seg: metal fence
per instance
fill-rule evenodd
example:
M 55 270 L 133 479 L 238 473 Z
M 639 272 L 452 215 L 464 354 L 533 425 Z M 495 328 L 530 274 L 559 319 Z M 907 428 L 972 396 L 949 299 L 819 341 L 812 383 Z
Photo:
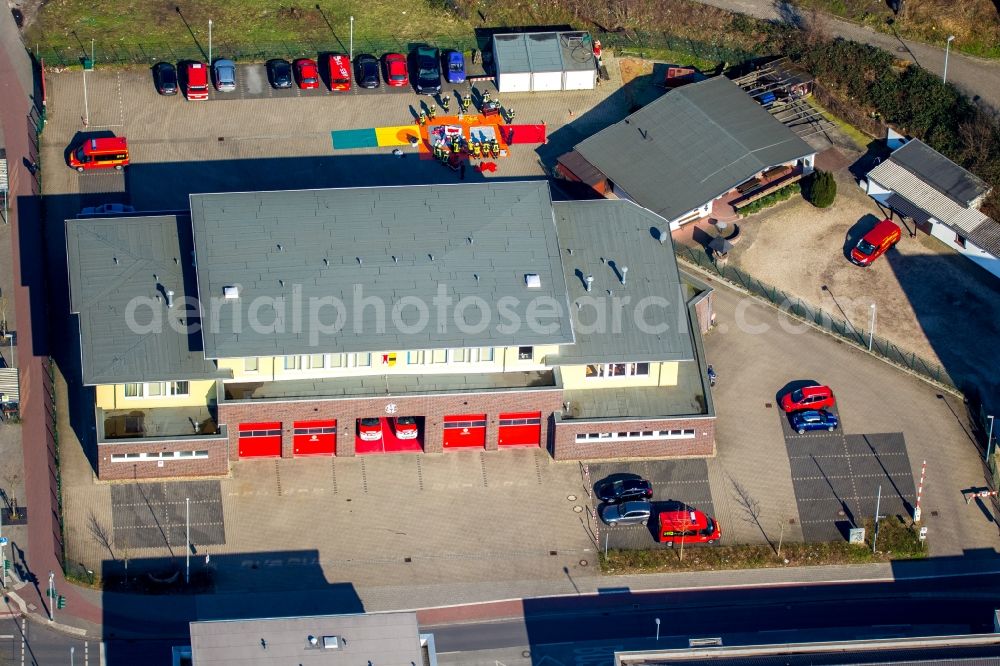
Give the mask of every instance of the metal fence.
M 885 338 L 864 329 L 859 329 L 846 319 L 834 316 L 826 311 L 759 280 L 739 269 L 727 264 L 721 265 L 717 263 L 702 250 L 675 244 L 675 252 L 680 260 L 693 264 L 776 305 L 784 312 L 813 324 L 828 332 L 840 337 L 879 356 L 897 365 L 908 369 L 945 387 L 958 391 L 957 385 L 943 366 L 899 347 Z
M 44 44 L 35 45 L 36 57 L 43 58 L 47 65 L 62 67 L 80 65 L 83 59 L 93 57 L 95 64 L 135 65 L 150 65 L 158 61 L 176 62 L 208 59 L 208 44 L 189 42 L 182 43 L 147 41 L 129 44 L 95 41 L 92 49 L 88 39 L 75 46 L 52 46 Z M 246 43 L 215 41 L 212 45 L 212 57 L 224 57 L 240 62 L 259 62 L 274 58 L 294 59 L 300 57 L 314 57 L 323 52 L 348 52 L 349 42 L 332 37 L 325 40 L 258 42 Z M 473 33 L 461 36 L 451 35 L 430 36 L 422 40 L 387 39 L 383 38 L 373 39 L 356 34 L 354 38 L 354 53 L 372 53 L 378 55 L 393 52 L 408 53 L 416 44 L 429 43 L 441 48 L 468 51 L 479 46 Z
M 594 34 L 594 38 L 600 40 L 603 47 L 614 49 L 616 53 L 633 54 L 639 57 L 653 56 L 657 50 L 668 50 L 692 55 L 703 60 L 734 65 L 755 58 L 756 54 L 742 49 L 718 43 L 700 41 L 667 33 L 653 32 L 629 31 Z

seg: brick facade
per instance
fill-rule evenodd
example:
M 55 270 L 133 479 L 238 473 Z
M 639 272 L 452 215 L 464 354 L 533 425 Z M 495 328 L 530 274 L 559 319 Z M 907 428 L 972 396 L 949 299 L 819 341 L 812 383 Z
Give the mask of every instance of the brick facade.
M 715 455 L 715 418 L 711 417 L 670 419 L 586 422 L 557 420 L 552 455 L 557 460 L 613 459 L 618 458 L 664 458 L 711 457 Z M 641 440 L 636 441 L 592 440 L 576 442 L 576 434 L 606 432 L 664 430 L 671 429 L 695 429 L 695 437 L 691 439 Z
M 218 403 L 219 422 L 227 424 L 229 433 L 229 455 L 234 461 L 238 459 L 239 423 L 280 421 L 282 425 L 282 457 L 293 457 L 293 422 L 298 421 L 337 419 L 337 456 L 355 456 L 356 421 L 364 417 L 411 416 L 424 417 L 422 437 L 426 454 L 443 452 L 443 424 L 445 415 L 487 414 L 486 450 L 498 449 L 499 417 L 500 413 L 538 411 L 542 412 L 541 439 L 542 445 L 549 440 L 549 415 L 561 409 L 562 390 L 558 388 L 521 391 L 439 395 L 370 397 L 340 399 L 227 401 Z M 389 404 L 396 406 L 391 414 L 387 409 Z
M 187 477 L 226 476 L 229 471 L 229 451 L 228 440 L 217 437 L 204 439 L 187 438 L 176 440 L 122 440 L 98 444 L 98 478 L 103 481 Z M 209 458 L 193 459 L 163 459 L 161 467 L 158 460 L 130 460 L 112 462 L 111 454 L 148 453 L 167 451 L 205 451 L 209 451 Z

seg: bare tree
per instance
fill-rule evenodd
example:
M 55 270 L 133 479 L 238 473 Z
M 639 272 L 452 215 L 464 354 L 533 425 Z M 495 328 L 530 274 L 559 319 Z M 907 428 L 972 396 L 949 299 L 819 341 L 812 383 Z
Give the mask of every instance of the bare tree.
M 113 561 L 117 559 L 113 547 L 113 539 L 111 534 L 105 525 L 98 520 L 95 514 L 91 512 L 88 519 L 88 530 L 91 536 L 100 545 L 107 549 Z
M 737 503 L 744 512 L 743 520 L 749 523 L 756 525 L 761 532 L 769 546 L 774 550 L 774 545 L 771 541 L 761 523 L 760 519 L 761 511 L 759 501 L 756 500 L 747 488 L 737 481 L 731 478 L 735 499 Z

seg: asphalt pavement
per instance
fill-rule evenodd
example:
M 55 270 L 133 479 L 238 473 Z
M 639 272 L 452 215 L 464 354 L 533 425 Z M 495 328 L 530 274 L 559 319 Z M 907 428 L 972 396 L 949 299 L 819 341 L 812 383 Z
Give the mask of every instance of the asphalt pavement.
M 67 635 L 55 630 L 44 623 L 15 616 L 0 619 L 0 665 L 41 666 L 64 664 L 75 666 L 96 666 L 102 663 L 100 641 L 84 639 Z
M 891 52 L 897 58 L 917 63 L 925 69 L 938 75 L 943 75 L 945 53 L 944 37 L 947 33 L 942 30 L 942 44 L 938 45 L 902 39 L 894 35 L 877 32 L 861 25 L 827 15 L 822 15 L 822 26 L 829 35 L 876 46 Z M 971 97 L 978 97 L 995 109 L 1000 109 L 1000 62 L 972 57 L 952 50 L 949 55 L 948 80 Z M 799 10 L 787 3 L 771 0 L 698 0 L 703 3 L 733 12 L 741 13 L 772 21 L 786 21 L 790 18 L 801 16 Z

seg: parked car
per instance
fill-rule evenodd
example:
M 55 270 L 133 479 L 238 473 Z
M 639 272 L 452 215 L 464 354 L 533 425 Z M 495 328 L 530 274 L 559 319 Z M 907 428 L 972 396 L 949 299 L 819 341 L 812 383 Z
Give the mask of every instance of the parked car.
M 455 50 L 450 50 L 446 52 L 445 60 L 446 76 L 448 83 L 462 83 L 466 80 L 465 61 L 463 53 Z
M 838 427 L 839 421 L 836 415 L 825 410 L 806 410 L 804 411 L 794 412 L 791 417 L 793 427 L 799 434 L 803 434 L 808 431 L 821 430 L 833 431 Z
M 178 82 L 177 71 L 173 64 L 165 62 L 159 62 L 153 66 L 152 71 L 155 85 L 159 94 L 164 95 L 176 95 L 178 91 Z
M 618 504 L 605 504 L 600 511 L 601 519 L 610 526 L 619 525 L 646 525 L 651 515 L 651 504 L 646 501 L 631 501 Z
M 428 46 L 419 46 L 414 54 L 416 77 L 414 84 L 415 91 L 419 94 L 438 94 L 441 90 L 441 71 L 439 53 L 438 49 Z
M 888 219 L 883 219 L 861 238 L 857 244 L 851 251 L 850 256 L 852 262 L 860 266 L 868 266 L 900 240 L 901 236 L 901 228 Z
M 832 391 L 828 386 L 812 385 L 795 390 L 781 397 L 781 406 L 784 411 L 789 412 L 810 409 L 821 409 L 832 407 L 836 402 Z
M 319 77 L 318 66 L 314 60 L 306 58 L 301 58 L 294 61 L 294 74 L 297 82 L 300 89 L 317 89 L 319 86 Z
M 136 210 L 133 206 L 119 203 L 110 203 L 92 207 L 84 207 L 78 215 L 78 217 L 109 216 L 128 214 L 132 213 Z
M 366 441 L 376 441 L 382 439 L 382 427 L 380 418 L 363 418 L 359 420 L 358 433 L 361 440 Z
M 273 59 L 266 62 L 266 66 L 269 83 L 274 89 L 283 89 L 292 87 L 293 82 L 292 69 L 291 64 L 287 61 L 283 59 Z
M 603 502 L 616 504 L 624 501 L 647 500 L 652 497 L 652 486 L 649 481 L 639 478 L 628 478 L 602 482 L 596 485 L 595 491 L 598 498 Z
M 718 522 L 703 513 L 688 506 L 682 505 L 676 509 L 660 512 L 658 518 L 657 541 L 673 546 L 679 544 L 703 543 L 712 544 L 719 540 L 721 536 L 721 529 Z
M 130 156 L 126 137 L 98 137 L 85 140 L 74 148 L 68 157 L 68 165 L 80 172 L 92 169 L 112 168 L 119 170 L 130 164 Z
M 379 66 L 377 58 L 369 54 L 361 54 L 355 58 L 355 79 L 360 87 L 368 89 L 374 89 L 379 87 L 380 83 Z
M 395 436 L 401 440 L 409 440 L 418 438 L 418 426 L 415 417 L 409 416 L 403 416 L 394 418 L 394 428 Z
M 350 62 L 349 57 L 345 54 L 334 53 L 326 55 L 325 59 L 326 69 L 331 91 L 349 91 L 351 88 L 351 81 Z
M 192 101 L 202 101 L 208 99 L 209 78 L 208 69 L 204 62 L 188 62 L 185 69 L 186 81 L 185 91 L 187 100 Z
M 233 60 L 226 59 L 218 59 L 213 65 L 213 69 L 214 81 L 216 89 L 221 92 L 231 92 L 236 90 L 236 66 Z
M 405 56 L 398 53 L 390 53 L 383 56 L 384 74 L 384 79 L 387 85 L 391 87 L 403 87 L 409 84 L 408 68 Z

